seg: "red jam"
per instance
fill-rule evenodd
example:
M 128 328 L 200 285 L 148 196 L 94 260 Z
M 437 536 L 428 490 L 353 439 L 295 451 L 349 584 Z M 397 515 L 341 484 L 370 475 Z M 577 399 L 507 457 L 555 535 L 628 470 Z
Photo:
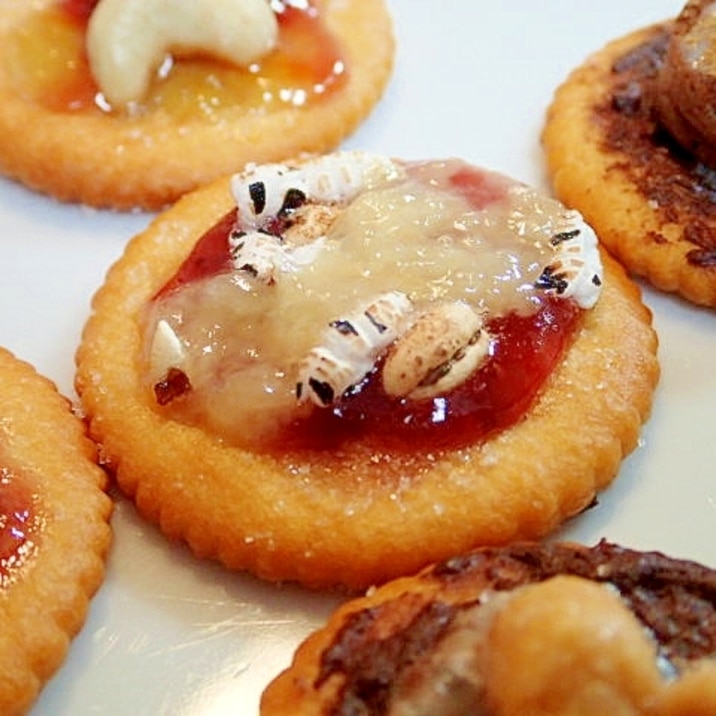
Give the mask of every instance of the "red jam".
M 6 586 L 12 579 L 13 572 L 23 564 L 34 548 L 39 519 L 36 513 L 33 497 L 28 489 L 20 482 L 12 471 L 3 467 L 0 471 L 0 587 Z
M 317 101 L 341 85 L 346 76 L 346 69 L 336 40 L 329 32 L 316 9 L 310 5 L 305 10 L 288 5 L 277 15 L 279 26 L 278 46 L 259 62 L 247 68 L 239 68 L 204 57 L 185 58 L 175 63 L 166 76 L 156 82 L 149 95 L 142 103 L 142 110 L 163 109 L 179 120 L 215 114 L 238 105 L 250 110 L 267 110 L 290 106 L 302 106 Z M 54 111 L 102 112 L 102 99 L 90 70 L 84 47 L 84 36 L 87 23 L 97 0 L 60 0 L 55 6 L 34 15 L 10 39 L 7 51 L 12 59 L 13 73 L 18 91 Z
M 172 279 L 158 292 L 157 297 L 164 295 L 182 286 L 231 269 L 231 260 L 228 241 L 229 233 L 236 223 L 237 213 L 235 210 L 228 213 L 215 225 L 204 234 Z
M 59 5 L 62 10 L 67 16 L 78 19 L 85 24 L 88 20 L 99 0 L 61 0 Z
M 450 187 L 465 197 L 475 209 L 483 209 L 493 203 L 497 202 L 503 198 L 507 181 L 501 182 L 493 175 L 475 171 L 472 167 L 466 166 L 454 172 L 450 178 Z

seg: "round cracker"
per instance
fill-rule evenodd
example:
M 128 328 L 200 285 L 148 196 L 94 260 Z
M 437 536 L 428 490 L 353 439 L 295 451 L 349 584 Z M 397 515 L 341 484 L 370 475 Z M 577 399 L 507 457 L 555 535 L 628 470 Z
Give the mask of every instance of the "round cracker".
M 133 497 L 142 515 L 157 523 L 169 537 L 186 541 L 195 553 L 273 580 L 298 580 L 313 587 L 340 584 L 358 588 L 396 576 L 478 544 L 495 544 L 545 534 L 592 503 L 595 493 L 613 479 L 623 457 L 634 448 L 657 382 L 656 337 L 638 290 L 617 263 L 605 256 L 605 281 L 598 307 L 587 312 L 561 366 L 549 379 L 537 401 L 518 424 L 479 445 L 440 453 L 401 456 L 372 453 L 369 446 L 357 441 L 339 452 L 257 454 L 229 445 L 205 431 L 162 417 L 150 403 L 140 370 L 143 340 L 141 318 L 147 303 L 178 269 L 200 236 L 232 207 L 228 179 L 222 179 L 183 198 L 131 241 L 95 296 L 77 355 L 76 386 L 90 421 L 92 435 L 99 441 L 123 491 Z
M 653 149 L 653 158 L 669 169 L 660 182 L 645 190 L 644 179 L 649 175 L 650 164 L 607 141 L 609 122 L 618 114 L 611 102 L 614 88 L 631 77 L 642 86 L 641 101 L 646 109 L 655 79 L 641 77 L 636 70 L 612 71 L 615 62 L 648 41 L 661 36 L 670 29 L 667 23 L 638 30 L 608 44 L 578 67 L 558 89 L 548 111 L 542 139 L 555 194 L 566 204 L 578 209 L 593 227 L 603 243 L 633 274 L 645 278 L 658 289 L 676 293 L 697 304 L 716 306 L 716 249 L 705 250 L 691 239 L 699 234 L 690 227 L 699 226 L 699 233 L 716 231 L 716 207 L 704 191 L 696 175 L 698 165 L 689 157 L 673 151 L 673 145 L 664 139 L 655 116 L 645 128 L 643 142 Z
M 62 200 L 81 202 L 98 207 L 160 209 L 188 191 L 248 163 L 275 161 L 304 152 L 322 152 L 333 148 L 359 125 L 382 95 L 392 70 L 394 43 L 391 20 L 383 0 L 316 0 L 316 5 L 329 32 L 337 39 L 347 67 L 347 78 L 340 88 L 304 107 L 290 106 L 269 112 L 249 112 L 239 105 L 219 111 L 217 117 L 180 121 L 163 111 L 151 111 L 139 117 L 110 114 L 52 111 L 19 95 L 13 84 L 10 62 L 0 62 L 0 172 L 33 188 Z M 41 0 L 31 3 L 2 3 L 0 14 L 0 59 L 9 37 L 33 13 L 41 12 L 54 4 L 54 0 Z
M 101 583 L 104 573 L 104 558 L 110 542 L 110 499 L 103 491 L 107 476 L 96 463 L 96 446 L 86 437 L 84 424 L 70 411 L 69 401 L 59 395 L 52 384 L 6 351 L 0 349 L 0 413 L 2 417 L 2 442 L 0 446 L 0 468 L 12 474 L 11 482 L 17 482 L 31 489 L 37 524 L 29 539 L 34 549 L 16 565 L 7 569 L 7 577 L 0 585 L 0 712 L 8 716 L 26 712 L 42 687 L 63 661 L 72 638 L 84 623 L 90 599 Z

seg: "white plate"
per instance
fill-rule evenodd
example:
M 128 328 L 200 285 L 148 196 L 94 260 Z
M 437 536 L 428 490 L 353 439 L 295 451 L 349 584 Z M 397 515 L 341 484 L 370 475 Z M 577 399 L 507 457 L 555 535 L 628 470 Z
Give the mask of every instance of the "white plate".
M 131 505 L 119 497 L 113 523 L 116 534 L 106 582 L 94 601 L 85 627 L 73 644 L 64 667 L 46 687 L 33 711 L 34 716 L 100 714 L 168 716 L 256 715 L 263 686 L 288 663 L 296 645 L 339 601 L 339 596 L 271 585 L 197 560 L 137 518 Z M 458 156 L 546 188 L 538 135 L 553 89 L 587 54 L 615 36 L 678 12 L 680 2 L 663 0 L 624 0 L 481 3 L 474 0 L 390 0 L 399 46 L 393 82 L 376 112 L 346 144 L 408 158 Z M 716 566 L 716 477 L 714 473 L 716 409 L 716 315 L 644 288 L 644 298 L 655 314 L 663 373 L 653 414 L 637 451 L 624 463 L 618 482 L 600 498 L 599 506 L 574 521 L 562 534 L 591 544 L 603 536 L 633 547 L 656 549 Z M 72 395 L 73 356 L 92 294 L 129 237 L 146 225 L 149 215 L 120 215 L 61 205 L 0 179 L 0 342 L 56 381 L 62 392 Z

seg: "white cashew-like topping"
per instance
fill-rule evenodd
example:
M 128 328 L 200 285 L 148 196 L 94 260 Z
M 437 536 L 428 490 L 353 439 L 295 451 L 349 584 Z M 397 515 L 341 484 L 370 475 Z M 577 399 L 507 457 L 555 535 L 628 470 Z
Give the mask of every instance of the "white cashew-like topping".
M 388 355 L 382 373 L 383 385 L 387 394 L 398 397 L 408 396 L 413 399 L 424 399 L 449 391 L 465 381 L 488 355 L 490 339 L 486 331 L 482 329 L 482 317 L 466 304 L 460 301 L 440 305 L 421 316 L 409 330 L 398 339 Z
M 186 356 L 186 349 L 182 341 L 168 322 L 162 318 L 157 324 L 149 350 L 149 364 L 151 377 L 154 382 L 163 379 L 166 375 L 168 370 L 180 366 Z
M 148 89 L 155 73 L 170 53 L 198 53 L 216 57 L 237 65 L 245 66 L 257 60 L 275 46 L 278 32 L 277 20 L 267 0 L 100 0 L 91 16 L 87 33 L 87 50 L 92 73 L 107 102 L 117 107 L 141 101 Z

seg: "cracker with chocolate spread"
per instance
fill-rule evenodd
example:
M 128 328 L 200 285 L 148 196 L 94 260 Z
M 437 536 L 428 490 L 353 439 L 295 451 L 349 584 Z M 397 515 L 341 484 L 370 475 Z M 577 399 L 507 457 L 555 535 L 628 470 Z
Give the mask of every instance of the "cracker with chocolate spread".
M 716 22 L 713 2 L 689 2 L 676 20 L 641 29 L 615 40 L 586 60 L 558 89 L 548 112 L 542 138 L 556 196 L 581 211 L 597 232 L 603 244 L 634 274 L 645 278 L 658 289 L 679 294 L 693 303 L 716 307 L 716 118 L 710 108 L 716 85 L 716 75 L 711 57 L 716 49 Z
M 72 639 L 84 623 L 90 599 L 103 580 L 105 555 L 109 545 L 111 501 L 103 490 L 107 474 L 97 466 L 95 445 L 86 437 L 84 424 L 71 411 L 69 402 L 57 392 L 54 385 L 5 350 L 0 350 L 0 414 L 2 421 L 2 439 L 0 443 L 0 712 L 5 716 L 27 713 L 42 687 L 62 664 Z
M 0 173 L 61 200 L 117 209 L 160 209 L 195 187 L 230 172 L 248 162 L 274 161 L 301 153 L 329 151 L 353 131 L 378 102 L 392 73 L 394 46 L 391 18 L 383 0 L 276 0 L 173 0 L 170 14 L 155 0 L 43 0 L 2 4 L 0 11 Z
M 566 716 L 614 713 L 642 716 L 706 716 L 716 711 L 716 571 L 699 564 L 601 542 L 592 548 L 574 544 L 518 543 L 504 547 L 480 549 L 437 564 L 412 577 L 398 579 L 338 608 L 324 626 L 301 643 L 291 665 L 264 690 L 260 716 L 305 716 L 363 714 L 400 716 L 469 714 Z
M 132 240 L 98 292 L 78 351 L 76 384 L 94 436 L 122 488 L 168 536 L 186 541 L 195 553 L 273 580 L 296 580 L 312 586 L 366 587 L 475 545 L 542 536 L 591 504 L 597 492 L 613 481 L 623 457 L 635 447 L 658 377 L 655 334 L 638 290 L 615 261 L 600 253 L 595 235 L 577 212 L 519 182 L 458 160 L 404 161 L 353 151 L 253 167 L 188 195 Z

